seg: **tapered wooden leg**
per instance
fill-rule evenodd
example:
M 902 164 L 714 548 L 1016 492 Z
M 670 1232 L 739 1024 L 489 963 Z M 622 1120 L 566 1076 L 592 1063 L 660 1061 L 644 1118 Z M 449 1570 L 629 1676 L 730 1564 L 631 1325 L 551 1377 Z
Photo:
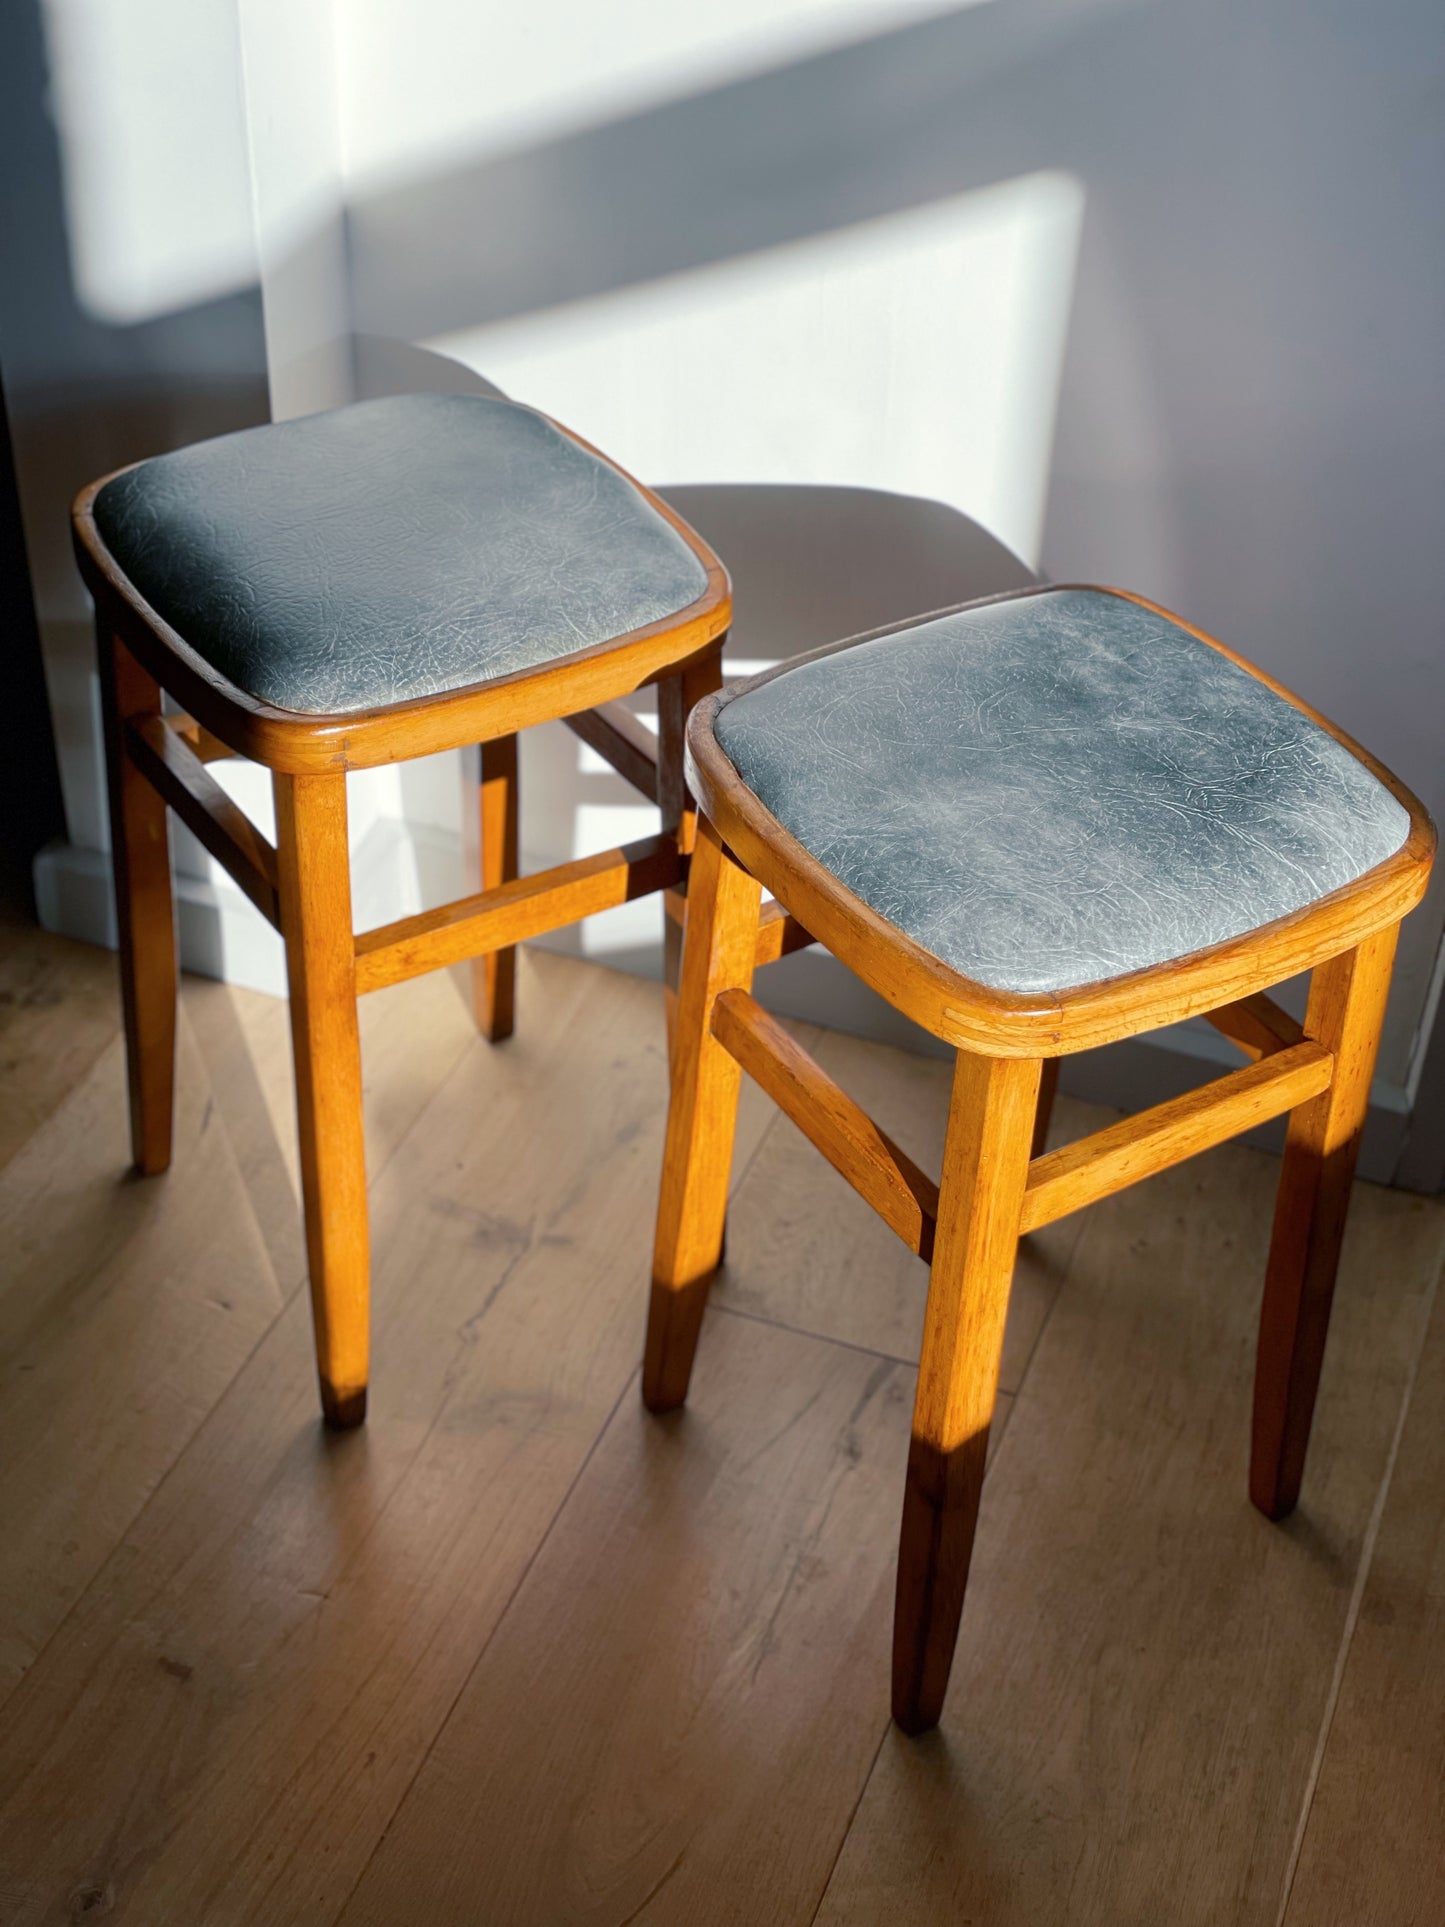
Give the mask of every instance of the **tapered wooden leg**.
M 671 1066 L 671 1093 L 664 1156 L 643 1375 L 643 1399 L 653 1411 L 671 1410 L 684 1402 L 710 1280 L 720 1260 L 741 1072 L 737 1063 L 711 1033 L 712 1007 L 722 990 L 751 986 L 760 906 L 760 886 L 724 850 L 712 825 L 700 818 L 690 883 L 689 911 Z
M 340 774 L 274 777 L 278 838 L 279 892 L 289 978 L 305 1227 L 322 1403 L 327 1422 L 340 1428 L 358 1424 L 365 1418 L 369 1351 L 369 1242 L 362 1120 L 362 1094 L 349 874 L 345 777 Z
M 148 1176 L 164 1171 L 171 1161 L 177 983 L 177 958 L 166 804 L 133 765 L 125 744 L 125 725 L 161 713 L 160 687 L 100 619 L 98 630 L 99 656 L 124 1025 L 126 1039 L 132 1154 L 136 1170 Z
M 1284 1518 L 1297 1504 L 1323 1360 L 1337 1268 L 1399 931 L 1396 925 L 1314 970 L 1304 1032 L 1334 1052 L 1335 1066 L 1329 1089 L 1291 1113 L 1281 1174 L 1261 1314 L 1254 1397 L 1250 1497 L 1270 1519 Z
M 487 890 L 515 879 L 518 873 L 518 738 L 514 733 L 480 745 L 480 779 L 477 787 L 478 889 Z M 514 1023 L 516 948 L 508 947 L 472 959 L 473 997 L 477 1028 L 490 1042 L 500 1042 L 512 1034 Z
M 1039 1089 L 1031 1147 L 1031 1157 L 1041 1156 L 1045 1150 L 1057 1091 L 1062 1060 L 1056 1056 L 1042 1061 Z
M 903 1509 L 894 1622 L 893 1716 L 909 1734 L 931 1729 L 940 1717 L 961 1616 L 980 1501 L 1040 1078 L 1038 1061 L 987 1059 L 960 1051 L 955 1070 Z
M 721 659 L 725 638 L 721 638 L 696 660 L 658 685 L 658 786 L 662 828 L 673 832 L 684 855 L 692 853 L 696 835 L 697 808 L 687 789 L 684 768 L 686 722 L 696 702 L 722 686 Z M 664 999 L 669 1048 L 673 1039 L 684 936 L 682 917 L 664 916 Z M 685 898 L 685 885 L 672 894 Z

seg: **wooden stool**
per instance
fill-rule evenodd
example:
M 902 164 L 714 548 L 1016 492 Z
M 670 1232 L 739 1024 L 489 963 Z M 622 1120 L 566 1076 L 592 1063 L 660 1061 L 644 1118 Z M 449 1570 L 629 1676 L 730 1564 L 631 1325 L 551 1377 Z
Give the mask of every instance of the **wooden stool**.
M 1232 652 L 1139 598 L 1071 587 L 1003 597 L 822 650 L 703 700 L 688 725 L 689 777 L 703 813 L 690 884 L 643 1388 L 655 1412 L 684 1401 L 710 1277 L 720 1260 L 740 1067 L 752 1076 L 931 1270 L 905 1492 L 894 1624 L 893 1717 L 910 1733 L 934 1726 L 942 1708 L 973 1546 L 1016 1243 L 1022 1235 L 1280 1113 L 1291 1112 L 1258 1343 L 1250 1495 L 1271 1519 L 1290 1512 L 1299 1491 L 1347 1205 L 1400 921 L 1424 893 L 1436 837 L 1417 799 L 1349 739 Z M 755 968 L 815 938 L 896 1007 L 958 1050 L 940 1185 L 933 1184 L 748 994 Z M 1245 1069 L 1043 1156 L 1041 1083 L 1062 1055 L 1203 1014 L 1252 1061 Z M 1262 990 L 1306 968 L 1314 972 L 1305 1024 L 1295 1024 Z
M 720 562 L 665 504 L 543 416 L 503 400 L 416 394 L 227 436 L 129 468 L 84 490 L 73 511 L 77 556 L 97 610 L 134 1158 L 141 1173 L 163 1172 L 171 1156 L 176 960 L 166 806 L 171 807 L 286 939 L 307 1245 L 324 1416 L 339 1427 L 364 1419 L 368 1378 L 369 1272 L 357 995 L 473 957 L 479 1027 L 494 1041 L 511 1033 L 514 944 L 635 897 L 682 886 L 695 819 L 683 786 L 682 731 L 689 704 L 717 686 L 731 590 Z M 480 893 L 357 935 L 351 917 L 345 772 L 355 770 L 480 743 Z M 517 731 L 559 717 L 662 810 L 658 835 L 525 878 L 517 878 Z M 278 839 L 274 849 L 208 774 L 205 763 L 234 753 L 272 770 Z M 649 682 L 659 684 L 658 738 L 615 700 Z M 162 714 L 163 690 L 189 713 Z

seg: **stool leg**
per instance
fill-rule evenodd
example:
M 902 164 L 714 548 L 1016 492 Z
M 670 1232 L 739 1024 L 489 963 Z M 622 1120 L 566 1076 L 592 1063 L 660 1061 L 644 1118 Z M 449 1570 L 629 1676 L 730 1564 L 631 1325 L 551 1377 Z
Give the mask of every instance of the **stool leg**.
M 345 776 L 337 774 L 274 777 L 281 915 L 288 967 L 306 1239 L 323 1411 L 329 1424 L 342 1428 L 365 1419 L 369 1340 L 369 1245 L 362 1116 L 362 1093 L 349 873 Z
M 160 687 L 102 622 L 97 628 L 124 1025 L 126 1039 L 132 1152 L 135 1168 L 144 1175 L 160 1174 L 171 1162 L 177 980 L 176 944 L 166 804 L 133 764 L 125 745 L 126 724 L 161 714 Z
M 960 1051 L 955 1071 L 901 1526 L 893 1647 L 893 1717 L 906 1732 L 919 1733 L 933 1727 L 940 1717 L 959 1626 L 977 1521 L 1041 1072 L 1038 1061 L 988 1059 Z
M 1368 1111 L 1370 1085 L 1386 1004 L 1399 926 L 1393 926 L 1314 971 L 1304 1032 L 1335 1053 L 1335 1071 L 1328 1089 L 1290 1114 L 1262 1306 L 1255 1381 L 1250 1487 L 1251 1501 L 1270 1519 L 1284 1518 L 1297 1504 L 1323 1360 L 1336 1275 L 1359 1144 Z
M 1045 1151 L 1057 1091 L 1062 1060 L 1056 1056 L 1042 1061 L 1039 1090 L 1031 1146 L 1031 1157 L 1041 1156 Z
M 480 776 L 477 799 L 478 810 L 480 890 L 487 890 L 515 879 L 518 873 L 518 737 L 514 733 L 480 745 Z M 510 946 L 472 959 L 474 1011 L 479 1031 L 492 1043 L 503 1041 L 513 1033 L 515 993 L 515 948 Z
M 687 790 L 684 769 L 685 732 L 687 720 L 695 703 L 722 686 L 721 659 L 725 638 L 721 638 L 699 658 L 658 685 L 658 796 L 663 830 L 675 833 L 681 853 L 691 855 L 696 837 L 696 805 Z M 681 918 L 664 916 L 664 1007 L 670 1048 L 673 1037 L 683 949 L 683 924 Z M 668 893 L 677 898 L 686 898 L 685 884 Z
M 751 986 L 761 893 L 759 883 L 730 858 L 707 819 L 700 819 L 690 882 L 688 922 L 678 999 L 668 1115 L 643 1374 L 643 1400 L 653 1411 L 667 1411 L 684 1403 L 711 1276 L 720 1262 L 741 1072 L 737 1063 L 710 1032 L 712 1006 L 722 990 Z

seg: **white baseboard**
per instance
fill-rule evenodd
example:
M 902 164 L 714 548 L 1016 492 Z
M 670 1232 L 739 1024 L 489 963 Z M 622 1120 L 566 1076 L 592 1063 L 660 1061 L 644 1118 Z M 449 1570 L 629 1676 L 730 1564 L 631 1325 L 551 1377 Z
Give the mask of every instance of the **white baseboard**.
M 1134 1112 L 1198 1085 L 1202 1073 L 1236 1068 L 1240 1060 L 1221 1036 L 1199 1020 L 1065 1060 L 1060 1083 L 1069 1095 Z M 181 967 L 278 996 L 287 994 L 281 939 L 216 865 L 211 876 L 175 875 Z M 460 837 L 447 829 L 386 816 L 375 821 L 352 856 L 356 927 L 369 927 L 455 896 L 464 888 Z M 907 1021 L 823 951 L 796 952 L 763 972 L 755 987 L 760 1001 L 773 1011 L 926 1054 L 947 1056 L 946 1047 Z M 40 921 L 47 930 L 114 948 L 116 939 L 108 855 L 73 845 L 52 845 L 36 859 L 35 882 Z M 661 975 L 661 907 L 657 898 L 631 904 L 538 940 L 542 946 L 654 978 Z M 1361 1160 L 1361 1175 L 1390 1182 L 1401 1157 L 1411 1112 L 1407 1089 L 1376 1080 Z M 1283 1142 L 1283 1122 L 1277 1119 L 1244 1140 L 1276 1151 Z M 565 860 L 561 852 L 526 852 L 525 869 Z
M 183 969 L 281 996 L 287 993 L 284 952 L 280 938 L 238 888 L 222 872 L 218 879 L 203 879 L 177 871 L 174 877 L 180 961 Z M 37 855 L 33 871 L 39 921 L 44 929 L 114 949 L 117 939 L 109 854 L 71 844 L 52 844 Z

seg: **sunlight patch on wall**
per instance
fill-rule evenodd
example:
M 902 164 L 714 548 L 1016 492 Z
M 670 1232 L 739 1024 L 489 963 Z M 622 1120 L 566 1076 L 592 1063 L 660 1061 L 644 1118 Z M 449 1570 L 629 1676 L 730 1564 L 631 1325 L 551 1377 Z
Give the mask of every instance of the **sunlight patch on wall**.
M 650 483 L 766 482 L 858 485 L 936 498 L 973 516 L 1033 565 L 1039 557 L 1055 411 L 1084 199 L 1081 183 L 1065 173 L 1045 172 L 557 310 L 437 339 L 431 345 L 473 367 L 512 395 L 554 414 Z

